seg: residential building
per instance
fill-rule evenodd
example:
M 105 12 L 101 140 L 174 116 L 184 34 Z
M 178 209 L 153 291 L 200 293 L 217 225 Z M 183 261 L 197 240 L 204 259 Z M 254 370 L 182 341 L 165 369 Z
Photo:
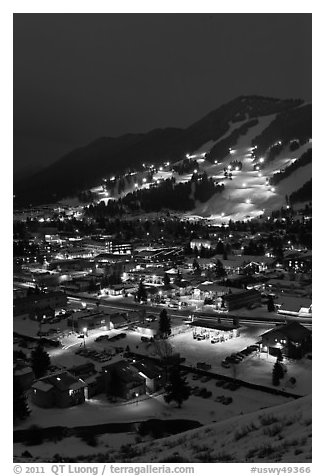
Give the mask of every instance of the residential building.
M 261 304 L 261 293 L 255 289 L 251 289 L 236 293 L 233 293 L 222 296 L 223 306 L 229 311 L 230 311 L 244 307 L 249 307 Z
M 104 381 L 104 388 L 107 395 L 119 397 L 127 400 L 139 397 L 141 395 L 146 393 L 146 379 L 140 375 L 137 370 L 132 367 L 129 362 L 122 360 L 104 367 L 102 369 Z
M 279 325 L 261 335 L 261 344 L 260 348 L 262 352 L 266 352 L 271 355 L 278 356 L 281 352 L 283 356 L 295 359 L 300 359 L 307 352 L 311 350 L 312 340 L 312 332 L 304 326 L 295 321 L 285 325 Z
M 165 372 L 158 366 L 148 359 L 143 360 L 132 363 L 132 367 L 138 371 L 139 375 L 145 378 L 146 385 L 146 389 L 148 393 L 153 393 L 158 391 L 164 387 L 166 381 L 165 378 Z
M 87 384 L 80 378 L 75 377 L 67 371 L 61 371 L 42 378 L 33 383 L 32 388 L 32 402 L 36 405 L 45 408 L 50 408 L 55 407 L 64 408 L 84 403 L 85 399 L 88 398 L 87 391 Z

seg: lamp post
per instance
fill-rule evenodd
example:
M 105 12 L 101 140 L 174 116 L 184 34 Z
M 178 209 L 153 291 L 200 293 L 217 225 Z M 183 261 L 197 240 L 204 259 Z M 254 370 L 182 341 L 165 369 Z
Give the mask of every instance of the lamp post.
M 138 405 L 138 401 L 139 393 L 135 393 L 136 399 L 136 405 Z

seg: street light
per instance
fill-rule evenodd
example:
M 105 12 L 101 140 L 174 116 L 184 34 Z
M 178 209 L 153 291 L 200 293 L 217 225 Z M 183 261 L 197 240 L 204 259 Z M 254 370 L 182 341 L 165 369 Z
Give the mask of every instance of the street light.
M 139 393 L 135 393 L 136 399 L 136 403 L 138 406 L 138 401 Z

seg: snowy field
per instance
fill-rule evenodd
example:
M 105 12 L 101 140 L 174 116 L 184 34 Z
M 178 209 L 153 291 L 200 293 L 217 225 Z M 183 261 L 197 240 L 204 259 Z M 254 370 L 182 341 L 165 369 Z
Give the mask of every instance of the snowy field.
M 178 435 L 171 436 L 163 439 L 138 445 L 138 454 L 128 461 L 139 462 L 170 461 L 172 457 L 179 456 L 178 461 L 189 462 L 241 462 L 260 463 L 275 462 L 294 463 L 311 462 L 312 456 L 311 395 L 265 411 L 261 411 L 243 416 L 228 419 L 224 422 L 213 424 Z

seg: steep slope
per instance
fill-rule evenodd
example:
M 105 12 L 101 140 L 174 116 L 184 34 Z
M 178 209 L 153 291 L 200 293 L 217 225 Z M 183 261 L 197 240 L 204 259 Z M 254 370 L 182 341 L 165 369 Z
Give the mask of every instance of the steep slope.
M 135 446 L 133 452 L 137 455 L 127 461 L 136 462 L 158 462 L 218 462 L 252 462 L 256 463 L 269 462 L 279 462 L 290 463 L 311 461 L 311 414 L 312 402 L 311 395 L 292 402 L 275 407 L 209 425 L 177 435 Z
M 81 190 L 96 185 L 99 179 L 111 173 L 121 172 L 137 167 L 144 161 L 149 161 L 155 164 L 165 160 L 172 162 L 183 158 L 186 153 L 191 153 L 209 141 L 217 141 L 230 129 L 231 123 L 242 122 L 254 118 L 290 110 L 302 104 L 301 100 L 284 100 L 254 96 L 241 96 L 220 107 L 186 129 L 158 129 L 145 134 L 130 134 L 117 138 L 101 138 L 84 147 L 77 149 L 66 155 L 50 166 L 29 178 L 16 183 L 14 187 L 15 199 L 15 206 L 51 202 L 76 193 Z

